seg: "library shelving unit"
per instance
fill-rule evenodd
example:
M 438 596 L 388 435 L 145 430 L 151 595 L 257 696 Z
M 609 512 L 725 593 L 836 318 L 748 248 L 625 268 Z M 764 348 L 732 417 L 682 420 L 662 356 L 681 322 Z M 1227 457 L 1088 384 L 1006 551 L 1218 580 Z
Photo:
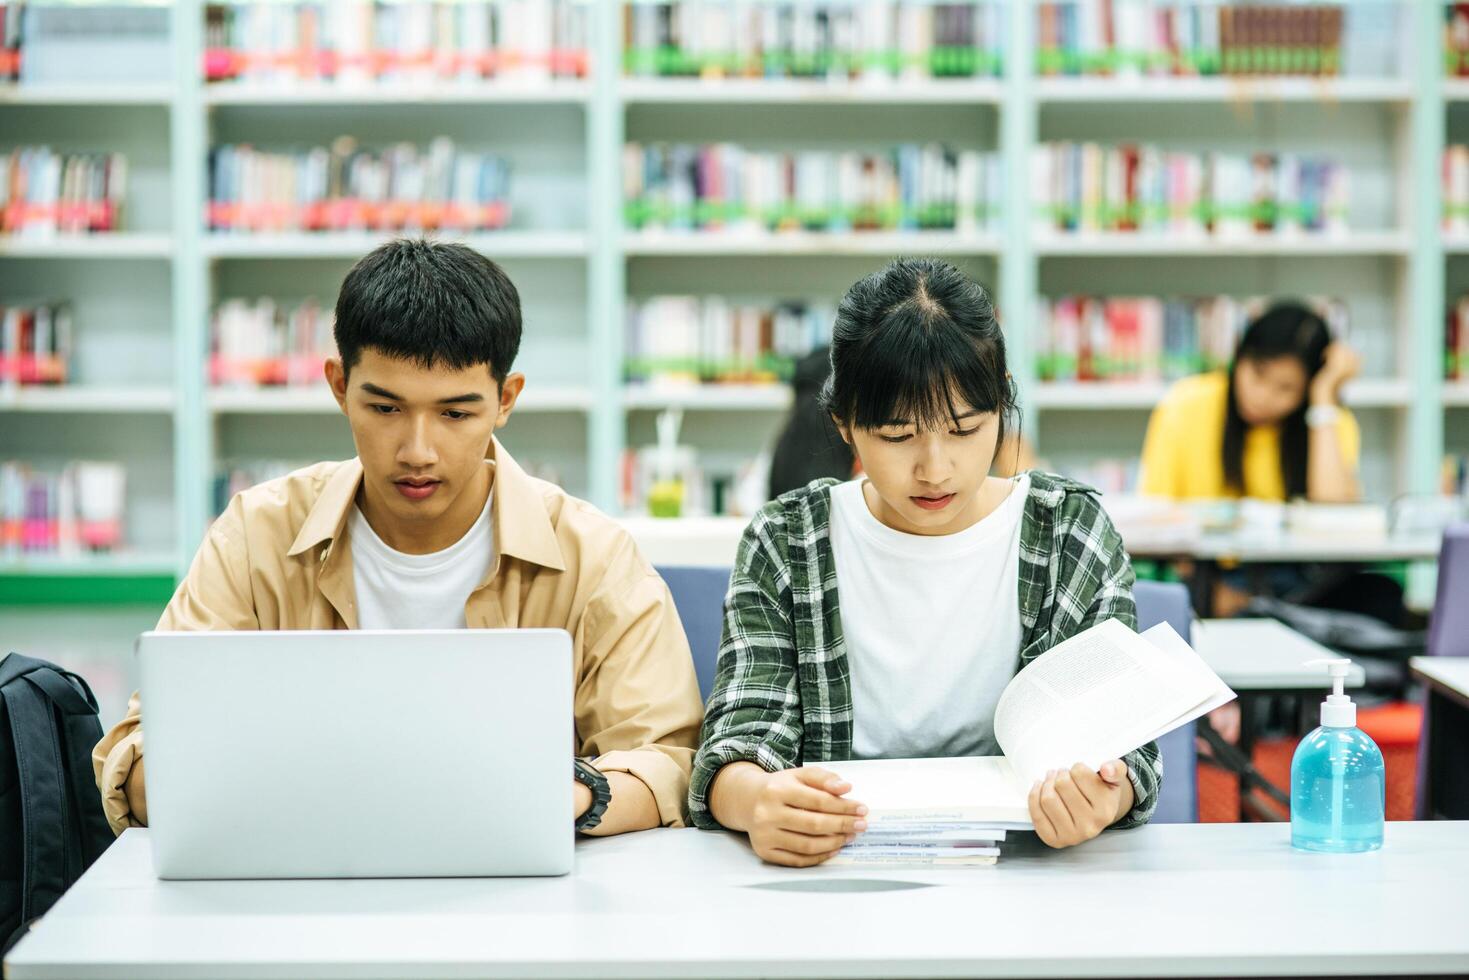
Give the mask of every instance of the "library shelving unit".
M 0 398 L 0 457 L 44 458 L 57 446 L 70 457 L 124 455 L 129 467 L 131 552 L 89 561 L 31 560 L 0 568 L 0 585 L 28 575 L 163 579 L 183 572 L 213 512 L 214 474 L 233 460 L 319 459 L 351 454 L 350 435 L 323 392 L 209 390 L 205 374 L 210 309 L 225 297 L 314 297 L 327 304 L 351 263 L 383 238 L 359 235 L 213 236 L 202 225 L 207 151 L 214 141 L 252 142 L 265 147 L 321 143 L 343 133 L 377 144 L 450 135 L 458 144 L 505 153 L 516 169 L 514 225 L 467 240 L 504 265 L 522 292 L 527 332 L 518 368 L 530 378 L 522 410 L 502 434 L 517 456 L 557 472 L 569 490 L 617 513 L 624 451 L 652 444 L 659 410 L 684 409 L 683 441 L 729 470 L 770 446 L 791 397 L 784 390 L 730 386 L 674 390 L 623 385 L 626 302 L 667 294 L 834 301 L 854 280 L 896 254 L 940 254 L 993 287 L 1004 318 L 1028 436 L 1053 465 L 1078 468 L 1135 453 L 1163 385 L 1038 384 L 1031 327 L 1037 296 L 1325 294 L 1342 298 L 1368 369 L 1345 396 L 1363 423 L 1365 484 L 1374 500 L 1434 489 L 1445 449 L 1469 452 L 1469 386 L 1442 381 L 1443 307 L 1453 288 L 1469 288 L 1469 243 L 1440 232 L 1440 158 L 1447 135 L 1469 140 L 1469 83 L 1442 77 L 1442 7 L 1397 0 L 1402 55 L 1397 73 L 1382 78 L 1133 80 L 1036 76 L 1034 5 L 1004 0 L 1004 75 L 995 79 L 862 84 L 623 77 L 622 1 L 591 1 L 591 78 L 543 85 L 335 88 L 204 83 L 202 4 L 178 2 L 172 8 L 173 84 L 161 86 L 0 87 L 0 150 L 18 142 L 127 151 L 135 176 L 129 234 L 35 243 L 0 238 L 0 300 L 39 293 L 72 299 L 78 320 L 77 389 Z M 1006 172 L 1002 222 L 993 234 L 710 235 L 630 232 L 623 225 L 620 170 L 625 141 L 729 142 L 760 148 L 870 149 L 929 140 L 998 153 Z M 1026 176 L 1037 143 L 1061 139 L 1153 142 L 1170 148 L 1331 152 L 1353 168 L 1352 232 L 1338 236 L 1239 240 L 1037 234 Z

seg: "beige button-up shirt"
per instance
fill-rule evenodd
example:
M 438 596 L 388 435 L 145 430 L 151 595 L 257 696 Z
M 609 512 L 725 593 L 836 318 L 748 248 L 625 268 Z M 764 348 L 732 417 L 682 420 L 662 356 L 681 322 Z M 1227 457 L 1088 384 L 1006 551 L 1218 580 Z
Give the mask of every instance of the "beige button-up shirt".
M 588 504 L 524 472 L 496 440 L 489 458 L 495 468 L 492 514 L 496 558 L 487 576 L 465 603 L 466 621 L 470 628 L 554 627 L 567 629 L 573 638 L 575 748 L 603 771 L 631 773 L 651 789 L 663 826 L 683 826 L 689 772 L 703 712 L 688 644 L 669 591 L 624 529 Z M 158 630 L 354 629 L 357 619 L 348 519 L 364 472 L 359 459 L 321 463 L 239 493 L 209 531 L 191 567 L 160 619 Z M 135 692 L 127 716 L 96 745 L 92 759 L 106 814 L 115 832 L 145 823 L 141 703 Z

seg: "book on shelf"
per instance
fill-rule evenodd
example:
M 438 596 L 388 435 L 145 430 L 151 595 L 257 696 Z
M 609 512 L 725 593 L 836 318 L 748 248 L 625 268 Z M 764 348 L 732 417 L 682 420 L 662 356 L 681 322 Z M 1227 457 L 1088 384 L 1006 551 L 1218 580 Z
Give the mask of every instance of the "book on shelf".
M 104 84 L 113 85 L 163 85 L 171 80 L 170 12 L 167 5 L 110 0 L 92 3 L 14 2 L 0 0 L 0 82 L 11 81 L 27 86 Z
M 510 222 L 510 165 L 498 154 L 461 149 L 449 138 L 436 138 L 426 148 L 403 142 L 381 150 L 362 148 L 353 137 L 343 136 L 326 145 L 303 150 L 271 152 L 245 144 L 221 144 L 210 150 L 208 224 L 212 231 L 262 233 L 296 231 L 482 231 L 503 229 Z
M 689 386 L 708 383 L 772 385 L 790 380 L 796 362 L 816 347 L 829 342 L 835 307 L 817 302 L 738 303 L 719 296 L 661 296 L 629 302 L 627 309 L 625 378 L 629 383 L 665 387 Z
M 1172 298 L 1067 296 L 1037 301 L 1038 327 L 1035 333 L 1038 379 L 1047 382 L 1131 382 L 1170 381 L 1192 374 L 1226 368 L 1232 360 L 1240 336 L 1249 322 L 1266 311 L 1272 301 L 1269 297 L 1236 298 L 1228 296 Z M 1325 320 L 1334 337 L 1347 339 L 1350 317 L 1344 301 L 1327 297 L 1309 297 L 1304 301 Z
M 1448 309 L 1446 317 L 1444 379 L 1456 381 L 1469 380 L 1469 294 L 1464 294 Z
M 684 444 L 677 444 L 665 456 L 657 445 L 630 447 L 623 451 L 620 469 L 620 503 L 624 513 L 675 517 L 750 516 L 766 502 L 770 459 L 768 452 L 759 452 L 754 455 L 719 453 Z M 657 513 L 654 506 L 654 486 L 672 482 L 678 484 L 677 513 Z M 772 429 L 768 440 L 773 443 L 776 432 Z M 752 449 L 761 445 L 758 437 Z
M 116 550 L 123 544 L 123 520 L 125 509 L 126 473 L 121 463 L 78 461 L 56 471 L 40 471 L 21 461 L 0 461 L 0 555 L 11 560 L 25 555 L 63 558 Z
M 1178 152 L 1151 145 L 1061 141 L 1042 144 L 1033 149 L 1031 181 L 1037 231 L 1071 233 L 1140 232 L 1241 239 L 1263 234 L 1291 237 L 1303 234 L 1342 234 L 1348 229 L 1349 173 L 1344 165 L 1330 158 L 1287 153 Z
M 576 0 L 448 0 L 323 0 L 311 2 L 251 2 L 211 4 L 206 8 L 204 73 L 206 80 L 270 84 L 293 83 L 334 83 L 351 88 L 379 82 L 385 85 L 426 85 L 445 82 L 474 83 L 490 79 L 511 82 L 541 82 L 556 78 L 585 78 L 589 69 L 590 4 Z
M 768 78 L 881 81 L 993 77 L 1001 73 L 1004 38 L 1004 5 L 990 0 L 945 3 L 928 0 L 877 0 L 813 2 L 735 0 L 727 3 L 631 3 L 623 5 L 624 69 L 628 75 L 643 77 Z
M 22 56 L 22 39 L 21 22 L 25 4 L 14 0 L 0 0 L 0 83 L 19 81 Z
M 867 829 L 833 859 L 838 864 L 907 864 L 930 867 L 994 864 L 1008 831 L 1033 829 L 1028 801 L 1030 788 L 1051 770 L 1067 770 L 1079 763 L 1095 770 L 1232 700 L 1236 696 L 1166 622 L 1141 634 L 1110 618 L 1060 643 L 1024 666 L 1009 682 L 996 705 L 992 727 L 1001 754 L 984 757 L 853 761 L 818 764 L 852 785 L 848 798 L 868 806 Z
M 811 151 L 783 152 L 748 149 L 732 143 L 696 144 L 628 143 L 623 154 L 623 186 L 626 226 L 636 230 L 713 231 L 743 232 L 804 230 L 836 233 L 871 230 L 943 230 L 972 234 L 995 226 L 1000 218 L 1002 164 L 997 154 L 955 149 L 939 144 L 903 144 L 883 153 Z
M 1469 498 L 1469 453 L 1449 453 L 1444 456 L 1441 468 L 1440 490 L 1445 496 Z
M 0 153 L 0 233 L 33 239 L 51 238 L 58 234 L 109 233 L 123 229 L 128 175 L 126 157 L 120 153 L 60 153 L 47 146 L 27 146 Z
M 300 387 L 324 385 L 322 364 L 336 353 L 333 310 L 309 299 L 294 303 L 263 298 L 255 300 L 229 299 L 220 304 L 212 317 L 209 368 L 210 385 L 222 387 L 263 387 L 286 386 Z
M 1178 76 L 1282 77 L 1387 76 L 1397 71 L 1397 47 L 1403 26 L 1392 3 L 1333 4 L 1329 3 L 1234 4 L 1203 0 L 1066 0 L 1036 4 L 1037 71 L 1043 75 L 1135 77 Z
M 74 338 L 72 310 L 67 303 L 40 303 L 23 305 L 0 305 L 0 388 L 9 385 L 62 385 L 69 380 Z
M 1442 200 L 1442 227 L 1445 232 L 1461 235 L 1469 234 L 1469 144 L 1452 144 L 1445 147 L 1443 152 L 1441 174 Z
M 1469 77 L 1469 3 L 1461 2 L 1452 2 L 1443 4 L 1444 28 L 1444 57 L 1446 75 L 1457 77 Z

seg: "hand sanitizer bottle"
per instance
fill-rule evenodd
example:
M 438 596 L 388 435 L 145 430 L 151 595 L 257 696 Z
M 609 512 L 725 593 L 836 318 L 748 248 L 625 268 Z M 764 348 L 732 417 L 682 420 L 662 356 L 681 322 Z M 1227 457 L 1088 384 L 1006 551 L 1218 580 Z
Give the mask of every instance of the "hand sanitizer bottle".
M 1341 853 L 1380 849 L 1383 841 L 1385 796 L 1384 760 L 1376 743 L 1356 726 L 1356 706 L 1343 692 L 1350 661 L 1345 659 L 1313 660 L 1308 665 L 1327 665 L 1335 690 L 1322 704 L 1320 726 L 1300 740 L 1291 765 L 1291 838 L 1293 847 L 1309 850 Z

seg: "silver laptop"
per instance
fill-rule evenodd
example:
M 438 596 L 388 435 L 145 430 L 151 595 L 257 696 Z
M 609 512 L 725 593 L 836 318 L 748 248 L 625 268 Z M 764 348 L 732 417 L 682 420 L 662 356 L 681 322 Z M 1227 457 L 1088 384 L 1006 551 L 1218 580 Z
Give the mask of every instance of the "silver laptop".
M 559 875 L 571 871 L 573 856 L 572 783 L 573 729 L 571 640 L 565 630 L 463 630 L 418 631 L 295 631 L 144 633 L 138 641 L 142 680 L 148 813 L 156 874 L 165 879 L 481 876 Z

